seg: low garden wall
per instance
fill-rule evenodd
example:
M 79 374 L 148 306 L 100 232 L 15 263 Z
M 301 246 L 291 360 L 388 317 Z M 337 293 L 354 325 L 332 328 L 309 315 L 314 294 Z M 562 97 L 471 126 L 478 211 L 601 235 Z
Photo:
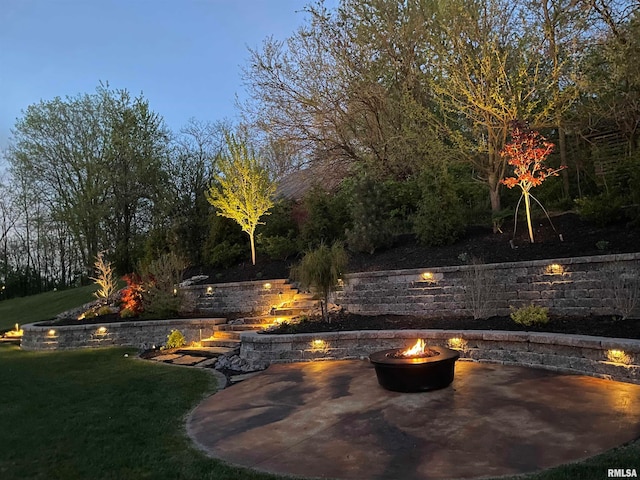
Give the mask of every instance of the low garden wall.
M 183 333 L 187 343 L 210 337 L 213 333 L 213 327 L 227 320 L 220 318 L 205 318 L 201 319 L 181 319 L 119 322 L 115 323 L 56 326 L 41 325 L 45 322 L 29 324 L 22 326 L 23 332 L 21 347 L 26 350 L 50 350 L 92 347 L 121 346 L 130 346 L 147 349 L 165 344 L 168 336 L 172 330 L 176 329 Z
M 561 372 L 582 374 L 636 384 L 640 384 L 640 340 L 634 340 L 547 333 L 468 330 L 385 330 L 379 331 L 328 332 L 323 333 L 270 335 L 253 332 L 242 332 L 241 357 L 255 365 L 317 360 L 329 360 L 363 358 L 376 351 L 395 348 L 405 348 L 412 345 L 419 338 L 424 339 L 428 345 L 449 347 L 459 351 L 462 359 L 508 364 L 547 369 Z

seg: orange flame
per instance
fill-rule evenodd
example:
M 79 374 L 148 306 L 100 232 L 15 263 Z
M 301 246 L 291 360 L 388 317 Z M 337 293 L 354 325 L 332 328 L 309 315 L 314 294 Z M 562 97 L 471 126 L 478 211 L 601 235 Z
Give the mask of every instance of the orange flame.
M 423 355 L 425 354 L 425 352 L 426 344 L 424 340 L 420 339 L 418 339 L 415 345 L 414 345 L 410 348 L 402 352 L 402 355 L 408 357 Z

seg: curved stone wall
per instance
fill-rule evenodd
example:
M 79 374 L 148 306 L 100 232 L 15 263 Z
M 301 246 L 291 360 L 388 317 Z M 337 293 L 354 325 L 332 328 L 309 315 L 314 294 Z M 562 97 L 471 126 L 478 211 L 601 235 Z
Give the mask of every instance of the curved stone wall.
M 155 345 L 159 346 L 164 344 L 172 329 L 180 330 L 184 335 L 187 343 L 210 337 L 213 333 L 213 326 L 226 322 L 225 318 L 203 318 L 199 319 L 179 319 L 144 321 L 135 321 L 85 325 L 47 326 L 40 322 L 22 326 L 24 332 L 20 347 L 26 350 L 51 350 L 90 347 L 123 346 L 131 346 L 141 348 L 150 348 Z
M 452 348 L 460 351 L 462 359 L 520 365 L 593 376 L 631 383 L 640 384 L 640 340 L 546 333 L 472 330 L 373 330 L 369 331 L 331 332 L 308 334 L 271 335 L 254 332 L 242 333 L 241 357 L 256 365 L 302 361 L 348 359 L 364 357 L 375 351 L 411 346 L 418 338 L 426 339 L 427 344 Z

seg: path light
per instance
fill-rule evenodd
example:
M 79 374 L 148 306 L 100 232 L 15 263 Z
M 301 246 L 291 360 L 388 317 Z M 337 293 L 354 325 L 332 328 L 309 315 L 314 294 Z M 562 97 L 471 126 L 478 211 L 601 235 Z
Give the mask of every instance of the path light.
M 632 363 L 631 356 L 622 350 L 616 349 L 609 349 L 606 353 L 607 360 L 613 363 L 628 365 Z
M 177 288 L 174 288 L 173 291 L 173 296 L 177 296 L 178 292 Z
M 561 275 L 565 273 L 564 268 L 562 265 L 555 263 L 548 265 L 545 270 L 545 274 L 550 275 Z
M 106 327 L 102 326 L 98 328 L 98 334 L 103 335 L 105 335 L 107 331 Z
M 50 329 L 48 332 L 48 336 L 52 337 L 55 336 L 56 332 L 54 329 Z
M 206 290 L 206 294 L 208 295 L 212 295 L 214 291 L 213 287 L 209 286 L 208 286 Z
M 270 283 L 265 283 L 263 286 L 264 289 L 266 290 L 270 290 L 272 288 L 272 284 Z
M 462 338 L 458 337 L 453 337 L 455 338 L 450 338 L 447 343 L 448 347 L 452 349 L 457 350 L 465 351 L 467 350 L 468 342 Z

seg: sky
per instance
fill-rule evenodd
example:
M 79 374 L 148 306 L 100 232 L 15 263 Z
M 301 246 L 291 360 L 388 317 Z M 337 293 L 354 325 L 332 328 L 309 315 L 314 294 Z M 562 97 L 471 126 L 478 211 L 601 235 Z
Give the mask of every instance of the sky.
M 302 10 L 309 0 L 0 0 L 0 152 L 6 148 L 11 129 L 27 106 L 43 100 L 94 92 L 100 81 L 107 82 L 113 89 L 126 89 L 134 96 L 143 93 L 153 111 L 163 116 L 168 127 L 176 131 L 192 117 L 202 121 L 232 120 L 236 117 L 235 97 L 245 98 L 241 72 L 249 57 L 248 48 L 258 48 L 268 36 L 284 41 L 308 18 Z M 324 2 L 328 6 L 336 5 L 336 0 Z

